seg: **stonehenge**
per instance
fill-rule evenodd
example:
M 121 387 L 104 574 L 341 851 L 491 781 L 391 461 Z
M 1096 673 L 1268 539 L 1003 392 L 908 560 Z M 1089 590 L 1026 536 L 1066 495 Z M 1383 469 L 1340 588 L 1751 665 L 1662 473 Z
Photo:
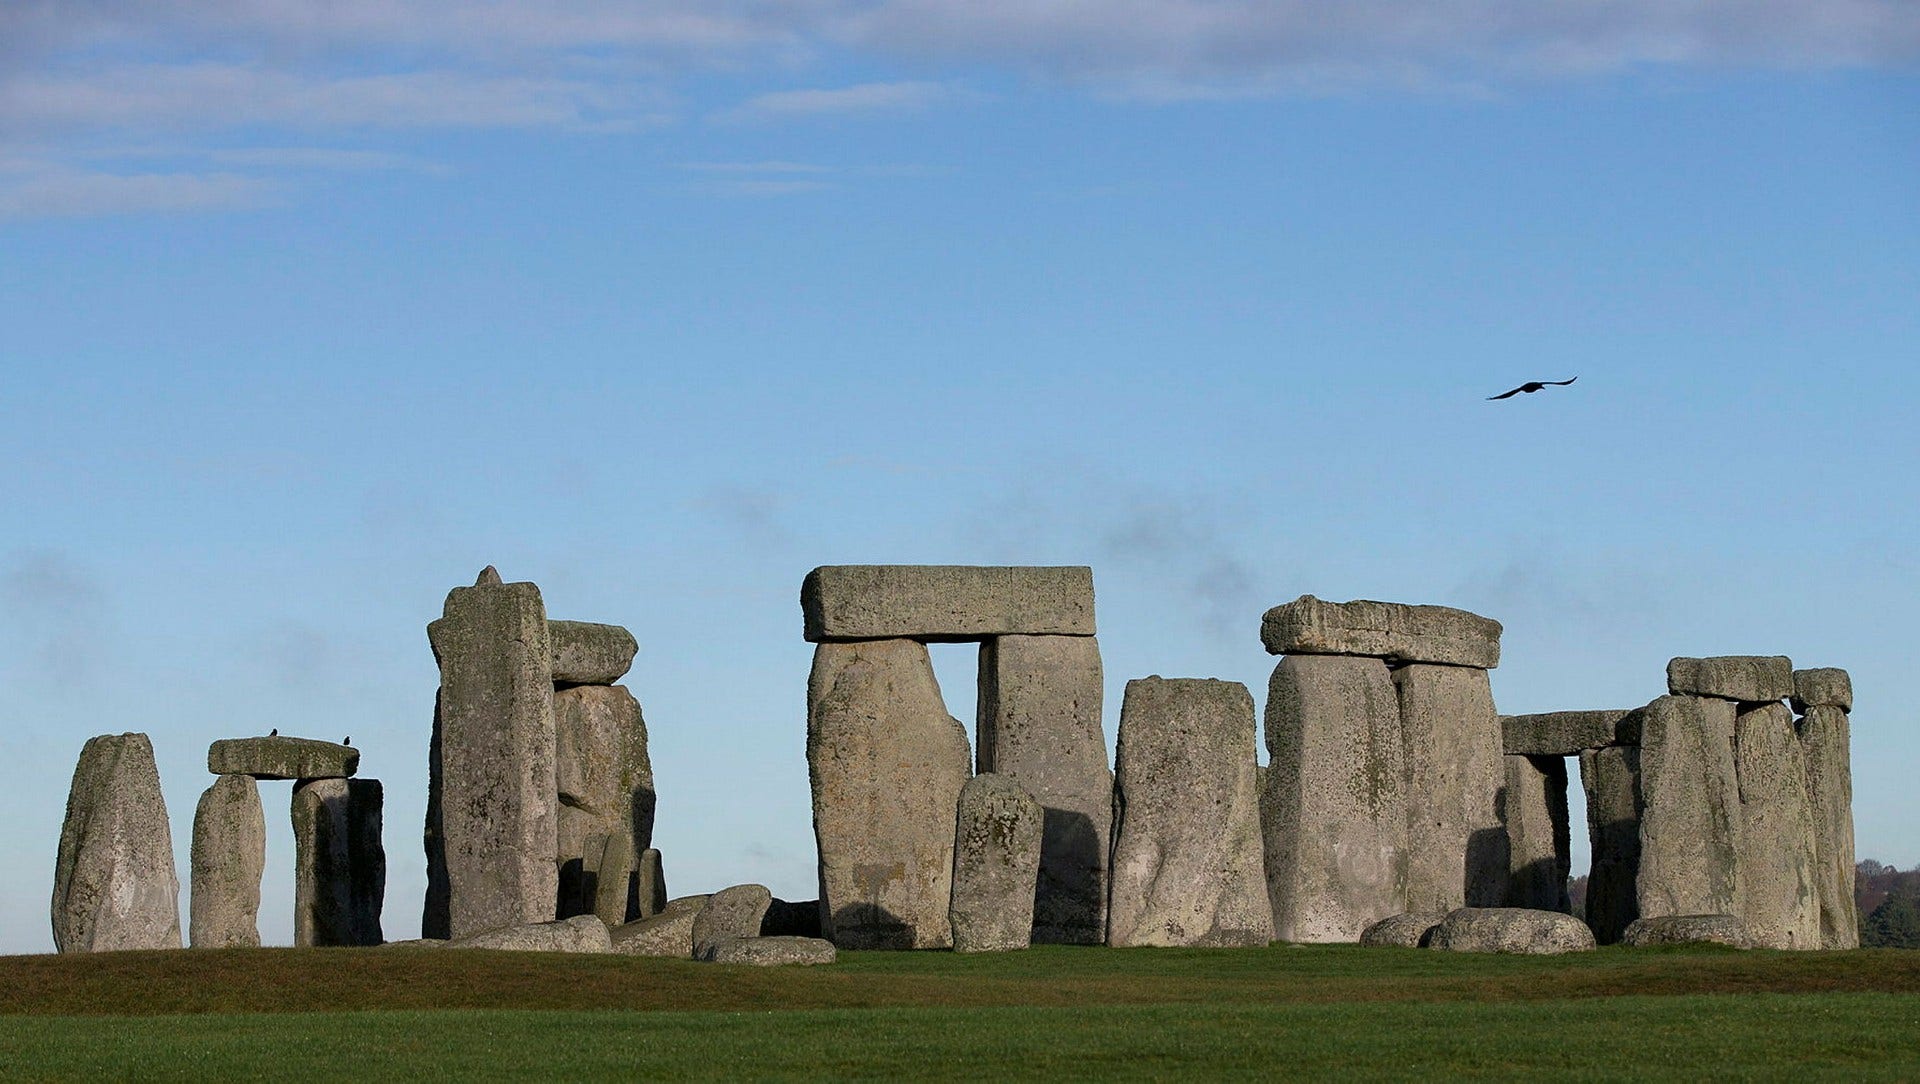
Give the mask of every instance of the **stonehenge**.
M 381 944 L 386 862 L 381 840 L 383 791 L 377 780 L 329 778 L 301 781 L 292 792 L 291 815 L 296 852 L 294 941 L 295 947 Z
M 1011 778 L 991 773 L 977 774 L 963 786 L 957 804 L 953 874 L 949 915 L 955 952 L 1005 951 L 1026 948 L 1031 943 L 1042 839 L 1043 812 L 1035 798 Z
M 167 813 L 150 739 L 140 732 L 94 737 L 84 744 L 72 781 L 57 854 L 51 911 L 54 944 L 59 952 L 181 948 L 177 879 Z
M 249 775 L 223 774 L 204 792 L 196 809 L 191 847 L 190 912 L 190 945 L 211 948 L 260 945 L 257 920 L 266 854 L 266 827 L 257 782 Z

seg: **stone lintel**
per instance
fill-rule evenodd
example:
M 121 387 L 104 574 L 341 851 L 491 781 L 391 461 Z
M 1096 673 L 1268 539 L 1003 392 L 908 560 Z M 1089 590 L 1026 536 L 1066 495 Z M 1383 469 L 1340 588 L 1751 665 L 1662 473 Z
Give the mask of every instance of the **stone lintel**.
M 960 566 L 874 565 L 818 567 L 806 576 L 801 590 L 805 640 L 813 642 L 906 638 L 927 642 L 968 642 L 998 635 L 1095 635 L 1092 570 L 1085 566 Z

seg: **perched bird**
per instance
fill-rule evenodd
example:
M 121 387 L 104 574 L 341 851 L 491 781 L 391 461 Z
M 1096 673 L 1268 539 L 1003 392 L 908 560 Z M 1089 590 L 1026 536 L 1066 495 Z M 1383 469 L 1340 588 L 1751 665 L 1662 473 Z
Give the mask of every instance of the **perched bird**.
M 278 732 L 277 728 L 271 728 L 268 737 L 278 736 Z
M 1489 401 L 1509 398 L 1517 394 L 1538 392 L 1547 386 L 1563 386 L 1573 384 L 1577 377 L 1562 381 L 1531 381 L 1513 389 L 1498 395 L 1488 397 Z
M 342 745 L 347 746 L 351 746 L 351 740 L 350 736 L 343 738 Z

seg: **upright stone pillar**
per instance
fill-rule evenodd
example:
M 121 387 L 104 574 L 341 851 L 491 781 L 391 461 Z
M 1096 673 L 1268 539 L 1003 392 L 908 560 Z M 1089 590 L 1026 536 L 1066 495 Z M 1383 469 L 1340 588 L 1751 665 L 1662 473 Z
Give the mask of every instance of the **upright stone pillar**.
M 1580 770 L 1585 796 L 1592 860 L 1584 915 L 1599 944 L 1618 944 L 1628 926 L 1639 917 L 1638 881 L 1641 858 L 1641 819 L 1643 810 L 1640 788 L 1641 749 L 1637 746 L 1613 746 L 1584 750 L 1580 755 Z
M 1732 700 L 1690 695 L 1667 695 L 1649 705 L 1644 716 L 1640 762 L 1641 795 L 1644 806 L 1640 824 L 1641 859 L 1636 883 L 1640 916 L 1738 913 L 1743 901 L 1739 875 L 1738 848 L 1741 829 L 1741 810 L 1733 747 L 1736 705 Z
M 638 916 L 633 874 L 637 853 L 650 846 L 656 797 L 644 721 L 639 703 L 624 686 L 582 685 L 559 688 L 553 693 L 558 797 L 557 852 L 559 867 L 560 919 L 608 908 L 601 916 L 615 926 Z M 603 846 L 597 849 L 587 846 L 597 836 Z M 606 845 L 625 852 L 608 855 Z
M 553 920 L 557 892 L 557 805 L 552 670 L 547 619 L 538 588 L 533 583 L 505 583 L 488 567 L 471 588 L 455 588 L 447 597 L 444 616 L 428 628 L 441 673 L 431 785 L 428 828 L 429 908 L 422 927 L 432 935 L 440 929 L 457 938 L 497 928 Z M 444 874 L 445 920 L 433 911 L 440 897 L 433 882 Z
M 1820 906 L 1815 874 L 1815 830 L 1807 792 L 1807 768 L 1790 709 L 1778 702 L 1746 706 L 1737 716 L 1735 738 L 1736 762 L 1741 809 L 1741 828 L 1738 844 L 1741 902 L 1733 911 L 1745 918 L 1757 946 L 1785 949 L 1820 948 Z
M 1829 949 L 1858 948 L 1859 938 L 1854 898 L 1855 854 L 1851 809 L 1850 728 L 1849 713 L 1852 702 L 1850 679 L 1843 669 L 1795 670 L 1794 707 L 1803 714 L 1796 727 L 1805 759 L 1807 787 L 1815 834 L 1815 881 L 1819 902 L 1821 947 Z
M 1256 729 L 1252 699 L 1244 686 L 1234 682 L 1200 679 L 1163 679 L 1156 676 L 1128 682 L 1122 708 L 1116 762 L 1114 840 L 1108 943 L 1115 946 L 1262 946 L 1272 940 L 1271 912 L 1266 896 L 1257 788 Z
M 57 855 L 51 911 L 53 939 L 58 952 L 181 948 L 177 879 L 167 813 L 150 739 L 142 733 L 92 737 L 84 746 L 73 776 Z
M 296 859 L 294 940 L 296 947 L 331 946 L 376 946 L 383 943 L 381 919 L 385 882 L 385 856 L 382 842 L 383 792 L 378 780 L 333 778 L 299 781 L 292 795 L 291 812 Z
M 1509 884 L 1503 906 L 1573 913 L 1568 888 L 1571 859 L 1567 764 L 1563 756 L 1505 755 L 1505 783 L 1499 804 L 1510 847 Z
M 1450 911 L 1464 906 L 1491 907 L 1504 903 L 1509 880 L 1509 841 L 1497 808 L 1497 798 L 1505 782 L 1502 729 L 1494 707 L 1487 670 L 1473 667 L 1412 663 L 1391 672 L 1398 695 L 1408 778 L 1406 801 L 1408 816 L 1406 911 Z
M 966 729 L 947 713 L 925 645 L 912 639 L 818 643 L 809 682 L 808 751 L 815 831 L 819 854 L 824 936 L 843 949 L 946 948 L 952 945 L 949 915 L 957 802 L 971 768 Z
M 1105 937 L 1113 784 L 1102 727 L 1103 674 L 1097 640 L 1093 636 L 1005 635 L 983 640 L 979 655 L 977 771 L 1007 776 L 1029 791 L 1045 810 L 1040 863 L 1034 904 L 1032 940 L 1036 943 L 1099 944 Z
M 1004 776 L 986 773 L 974 775 L 961 790 L 956 813 L 956 841 L 950 914 L 955 952 L 1007 951 L 1027 948 L 1031 942 L 1036 886 L 1041 857 L 1043 808 L 1023 786 Z
M 228 774 L 219 776 L 199 800 L 193 824 L 191 851 L 190 943 L 194 948 L 256 947 L 261 943 L 257 920 L 265 861 L 266 826 L 257 783 L 248 775 Z

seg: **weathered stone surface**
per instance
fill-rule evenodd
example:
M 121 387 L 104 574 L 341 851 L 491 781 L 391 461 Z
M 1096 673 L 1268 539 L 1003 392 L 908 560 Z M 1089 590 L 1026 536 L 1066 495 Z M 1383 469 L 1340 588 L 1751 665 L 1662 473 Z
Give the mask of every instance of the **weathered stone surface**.
M 610 685 L 628 673 L 638 648 L 637 642 L 629 630 L 621 626 L 586 622 L 550 620 L 548 624 L 553 679 L 556 684 Z
M 1361 933 L 1360 944 L 1372 946 L 1425 947 L 1432 932 L 1447 918 L 1447 911 L 1405 913 L 1388 917 L 1372 924 Z
M 1855 907 L 1855 851 L 1853 821 L 1851 812 L 1850 723 L 1847 711 L 1839 706 L 1809 706 L 1797 729 L 1806 765 L 1807 788 L 1815 835 L 1814 875 L 1819 904 L 1822 949 L 1851 949 L 1859 946 L 1858 917 Z
M 693 925 L 711 897 L 704 894 L 671 900 L 655 915 L 615 927 L 610 931 L 612 950 L 617 953 L 690 959 L 693 955 Z
M 637 917 L 642 918 L 661 913 L 668 902 L 667 888 L 660 850 L 648 848 L 639 855 L 635 892 Z
M 1758 946 L 1786 949 L 1820 948 L 1820 907 L 1815 875 L 1815 829 L 1806 786 L 1807 768 L 1791 712 L 1783 703 L 1769 702 L 1738 714 L 1734 741 L 1742 820 L 1737 850 L 1741 893 L 1735 912 L 1744 918 Z
M 1636 884 L 1639 916 L 1647 917 L 1675 914 L 1736 913 L 1741 901 L 1738 856 L 1741 816 L 1733 743 L 1736 704 L 1729 700 L 1671 694 L 1653 701 L 1645 712 L 1640 760 L 1642 811 L 1640 826 L 1640 862 Z
M 1262 640 L 1270 654 L 1354 655 L 1389 659 L 1401 662 L 1422 662 L 1486 668 L 1498 666 L 1501 623 L 1463 610 L 1433 605 L 1409 605 L 1362 600 L 1333 604 L 1305 594 L 1295 601 L 1268 609 L 1262 621 Z
M 447 942 L 445 948 L 455 948 L 562 953 L 602 954 L 614 951 L 607 926 L 594 915 L 583 915 L 562 920 L 518 925 L 482 932 Z
M 383 790 L 378 780 L 331 778 L 298 782 L 292 794 L 291 815 L 295 853 L 295 905 L 294 946 L 379 946 L 384 940 L 381 925 L 386 869 L 382 838 Z
M 1255 724 L 1251 696 L 1239 683 L 1201 679 L 1163 679 L 1156 676 L 1127 683 L 1119 728 L 1108 943 L 1112 945 L 1266 945 L 1272 938 L 1271 914 L 1266 896 L 1256 780 Z
M 428 843 L 430 894 L 422 931 L 430 936 L 467 934 L 541 921 L 551 917 L 557 896 L 557 798 L 552 676 L 548 624 L 538 588 L 530 583 L 482 584 L 449 592 L 442 617 L 428 627 L 441 674 L 430 780 Z M 431 891 L 436 877 L 444 877 L 444 891 Z
M 819 938 L 821 931 L 821 906 L 818 900 L 792 902 L 774 898 L 762 923 L 760 934 L 763 938 L 786 936 L 809 938 Z
M 1041 859 L 1043 808 L 1027 790 L 1008 777 L 988 773 L 976 775 L 964 785 L 957 804 L 955 852 L 950 916 L 956 952 L 1004 951 L 1027 948 L 1031 942 L 1037 878 Z
M 965 728 L 947 714 L 925 645 L 908 639 L 818 645 L 809 682 L 808 752 L 814 821 L 825 913 L 823 933 L 839 947 L 853 949 L 943 948 L 952 946 L 948 910 L 951 889 L 954 810 L 971 765 Z
M 998 635 L 1095 635 L 1092 571 L 1085 566 L 880 566 L 824 566 L 811 571 L 803 583 L 801 597 L 807 641 L 911 638 L 922 641 L 970 641 Z
M 1429 935 L 1427 947 L 1444 951 L 1489 953 L 1556 954 L 1595 949 L 1596 943 L 1592 931 L 1580 920 L 1564 913 L 1516 908 L 1463 908 L 1451 912 Z
M 1839 668 L 1811 668 L 1792 671 L 1793 690 L 1791 701 L 1794 712 L 1804 715 L 1810 707 L 1836 707 L 1844 711 L 1850 711 L 1853 704 L 1853 694 L 1849 672 Z
M 729 939 L 715 944 L 705 959 L 714 963 L 760 966 L 817 965 L 834 963 L 838 955 L 832 943 L 823 939 L 797 936 L 773 936 Z
M 1579 766 L 1584 790 L 1592 860 L 1586 897 L 1585 918 L 1600 944 L 1618 943 L 1627 927 L 1639 917 L 1638 886 L 1642 806 L 1639 778 L 1641 751 L 1636 745 L 1582 751 Z
M 82 952 L 181 947 L 177 878 L 167 814 L 150 740 L 144 733 L 92 737 L 83 747 L 72 780 L 57 856 L 51 911 L 53 937 L 57 952 Z
M 1568 888 L 1571 860 L 1567 765 L 1564 757 L 1509 755 L 1505 757 L 1505 786 L 1499 803 L 1510 847 L 1509 881 L 1503 904 L 1511 907 L 1572 913 Z
M 1295 655 L 1282 658 L 1272 676 L 1266 710 L 1266 740 L 1271 756 L 1262 803 L 1268 884 L 1276 937 L 1293 942 L 1354 942 L 1373 922 L 1406 911 L 1407 831 L 1406 772 L 1397 694 L 1385 662 L 1373 658 Z
M 729 939 L 758 937 L 772 900 L 771 891 L 756 883 L 729 887 L 713 894 L 696 916 L 691 929 L 693 958 L 708 959 L 715 944 Z
M 647 733 L 640 705 L 624 686 L 584 685 L 555 690 L 552 700 L 555 737 L 555 776 L 559 799 L 556 824 L 560 917 L 595 912 L 602 894 L 609 909 L 598 914 L 616 925 L 636 916 L 637 888 L 633 878 L 635 853 L 650 846 L 657 795 L 647 747 Z M 589 855 L 588 841 L 596 837 L 614 846 L 613 866 L 623 868 L 619 885 L 612 883 L 613 870 L 602 860 L 605 850 Z
M 261 882 L 265 864 L 266 824 L 256 781 L 247 775 L 222 775 L 203 793 L 196 808 L 191 849 L 190 944 L 195 948 L 257 947 L 260 943 L 258 920 Z
M 1507 755 L 1577 756 L 1585 749 L 1639 744 L 1639 709 L 1558 712 L 1500 717 L 1504 750 Z
M 215 775 L 248 775 L 257 779 L 288 780 L 350 777 L 356 773 L 361 751 L 344 744 L 286 736 L 266 736 L 217 740 L 208 747 L 208 770 Z
M 977 771 L 1007 776 L 1026 788 L 1044 808 L 1044 821 L 1038 881 L 1034 899 L 1032 940 L 1036 943 L 1100 944 L 1105 936 L 1111 830 L 1113 778 L 1102 728 L 1102 668 L 1097 640 L 1090 636 L 1000 636 L 982 642 L 979 667 Z
M 1406 909 L 1416 911 L 1450 910 L 1462 906 L 1497 906 L 1505 902 L 1509 876 L 1509 842 L 1496 805 L 1506 778 L 1501 730 L 1485 669 L 1415 663 L 1391 672 L 1398 696 L 1407 774 L 1406 805 L 1408 812 Z
M 1785 700 L 1794 693 L 1792 660 L 1783 656 L 1720 656 L 1701 658 L 1677 657 L 1670 660 L 1667 669 L 1669 692 L 1678 695 L 1696 695 L 1746 702 Z
M 1705 914 L 1701 915 L 1668 915 L 1635 920 L 1626 929 L 1620 942 L 1629 946 L 1650 946 L 1713 943 L 1743 949 L 1754 947 L 1755 943 L 1747 924 L 1739 916 L 1728 914 Z

